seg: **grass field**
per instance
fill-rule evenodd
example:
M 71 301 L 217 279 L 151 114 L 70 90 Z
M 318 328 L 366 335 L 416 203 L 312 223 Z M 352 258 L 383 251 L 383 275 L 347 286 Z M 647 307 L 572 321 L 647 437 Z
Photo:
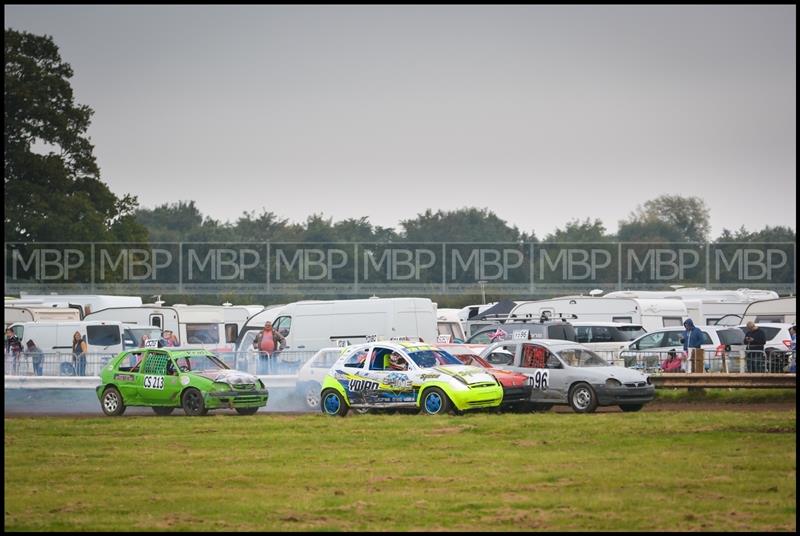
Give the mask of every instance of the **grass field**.
M 550 413 L 521 415 L 470 414 L 465 416 L 353 415 L 343 419 L 314 414 L 243 417 L 225 414 L 202 418 L 133 416 L 119 418 L 23 417 L 5 419 L 5 530 L 428 530 L 761 531 L 792 531 L 796 529 L 796 410 L 741 412 L 723 411 L 672 411 L 583 415 Z

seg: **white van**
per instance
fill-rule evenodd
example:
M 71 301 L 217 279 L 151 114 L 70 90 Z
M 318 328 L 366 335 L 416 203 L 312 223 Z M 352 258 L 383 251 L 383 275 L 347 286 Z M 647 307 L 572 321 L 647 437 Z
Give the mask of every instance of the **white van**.
M 117 321 L 79 321 L 46 321 L 15 323 L 10 326 L 22 342 L 24 351 L 28 340 L 32 340 L 38 348 L 45 353 L 45 366 L 44 375 L 70 375 L 76 372 L 72 359 L 73 337 L 75 332 L 79 332 L 82 338 L 87 344 L 86 368 L 84 375 L 98 375 L 103 366 L 112 357 L 124 350 L 138 347 L 143 337 L 157 340 L 160 335 L 160 329 L 152 326 L 127 326 Z M 61 363 L 69 365 L 64 367 Z
M 5 328 L 14 323 L 43 321 L 47 320 L 62 321 L 76 321 L 80 320 L 80 312 L 76 309 L 65 307 L 25 306 L 11 306 L 6 302 L 4 317 Z
M 757 324 L 766 322 L 796 324 L 796 297 L 792 296 L 775 299 L 752 302 L 745 311 L 742 319 L 741 324 L 745 324 L 749 321 L 753 321 Z
M 138 307 L 114 307 L 105 309 L 86 315 L 85 320 L 98 320 L 117 321 L 125 323 L 159 327 L 163 330 L 170 330 L 177 336 L 180 346 L 191 347 L 200 347 L 217 352 L 232 351 L 233 343 L 226 342 L 225 325 L 225 317 L 222 306 L 194 305 L 165 306 L 146 304 Z
M 682 326 L 685 319 L 689 318 L 685 303 L 681 300 L 618 298 L 583 296 L 567 296 L 546 300 L 522 302 L 509 312 L 509 319 L 524 319 L 539 320 L 544 314 L 553 320 L 562 317 L 569 320 L 588 321 L 601 321 L 632 324 L 638 324 L 648 331 L 664 327 Z
M 364 299 L 322 301 L 301 301 L 266 310 L 252 317 L 237 341 L 239 351 L 251 350 L 256 335 L 263 327 L 264 321 L 271 320 L 275 328 L 286 337 L 287 350 L 312 353 L 324 347 L 363 343 L 372 338 L 379 340 L 406 338 L 435 344 L 437 337 L 436 304 L 427 298 L 370 298 Z
M 22 292 L 20 300 L 39 300 L 46 305 L 59 304 L 79 310 L 82 318 L 94 311 L 112 307 L 126 307 L 142 305 L 142 299 L 137 296 L 90 295 L 76 294 L 67 295 L 55 294 L 29 294 Z

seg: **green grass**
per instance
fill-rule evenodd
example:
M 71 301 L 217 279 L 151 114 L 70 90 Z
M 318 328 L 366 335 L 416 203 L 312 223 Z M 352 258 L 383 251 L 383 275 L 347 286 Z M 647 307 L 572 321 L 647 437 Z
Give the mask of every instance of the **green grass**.
M 656 390 L 656 400 L 667 402 L 688 402 L 743 403 L 796 402 L 796 389 L 748 389 L 714 388 L 695 390 L 690 390 L 686 388 L 661 388 Z
M 5 530 L 378 530 L 679 531 L 792 531 L 796 529 L 796 411 L 673 411 L 584 415 L 551 413 L 520 415 L 469 414 L 464 416 L 353 415 L 343 419 L 314 414 L 246 417 L 219 415 L 202 418 L 132 416 L 117 418 L 13 418 L 5 420 Z

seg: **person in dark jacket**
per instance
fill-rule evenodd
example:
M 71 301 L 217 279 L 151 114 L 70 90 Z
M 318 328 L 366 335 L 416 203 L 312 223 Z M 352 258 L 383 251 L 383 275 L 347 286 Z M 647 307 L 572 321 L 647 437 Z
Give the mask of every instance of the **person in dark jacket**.
M 746 323 L 747 331 L 745 334 L 744 342 L 746 345 L 746 372 L 763 372 L 765 363 L 764 350 L 766 342 L 766 336 L 763 330 L 756 326 L 754 322 L 750 321 Z
M 701 347 L 704 339 L 702 331 L 696 327 L 691 319 L 688 319 L 683 323 L 686 330 L 683 341 L 683 347 L 684 351 L 688 357 L 687 365 L 689 368 L 689 372 L 695 373 L 704 371 L 704 351 Z

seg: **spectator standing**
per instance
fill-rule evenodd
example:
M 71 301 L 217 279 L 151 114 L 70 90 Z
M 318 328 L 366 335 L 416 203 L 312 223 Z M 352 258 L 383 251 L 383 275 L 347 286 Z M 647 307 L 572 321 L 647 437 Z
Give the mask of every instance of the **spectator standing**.
M 786 372 L 796 373 L 796 325 L 792 325 L 789 329 L 791 344 L 791 356 L 789 365 Z
M 268 361 L 275 352 L 282 350 L 286 343 L 285 339 L 277 330 L 273 329 L 271 321 L 266 321 L 263 329 L 255 338 L 254 343 L 254 347 L 259 353 L 259 373 L 263 373 L 267 372 L 268 365 Z
M 703 334 L 701 330 L 695 326 L 691 319 L 687 319 L 684 323 L 686 331 L 684 335 L 683 348 L 688 357 L 688 371 L 692 373 L 699 373 L 704 371 L 704 351 L 701 346 L 703 342 Z
M 31 356 L 35 376 L 43 376 L 43 370 L 44 354 L 42 350 L 35 345 L 34 341 L 29 339 L 26 344 L 26 354 Z
M 76 375 L 81 376 L 85 376 L 86 366 L 86 354 L 88 349 L 87 344 L 83 339 L 79 331 L 76 331 L 73 336 L 73 346 L 72 350 L 73 354 L 73 363 L 76 368 Z
M 6 329 L 5 353 L 6 358 L 11 358 L 11 373 L 15 375 L 18 373 L 20 355 L 22 351 L 22 345 L 12 328 Z
M 765 363 L 764 349 L 766 342 L 766 336 L 764 332 L 751 321 L 746 323 L 747 331 L 744 340 L 746 347 L 746 372 L 763 372 Z

